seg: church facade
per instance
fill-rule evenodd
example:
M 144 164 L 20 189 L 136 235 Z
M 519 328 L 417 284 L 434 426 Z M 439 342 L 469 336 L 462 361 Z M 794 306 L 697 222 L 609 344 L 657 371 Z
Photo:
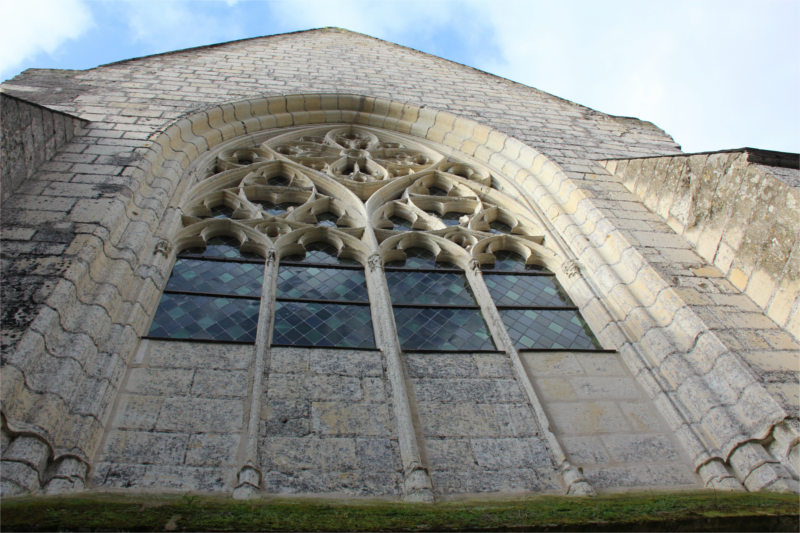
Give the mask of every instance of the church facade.
M 313 494 L 385 497 L 422 502 L 474 493 L 593 493 L 637 489 L 797 490 L 800 467 L 800 237 L 800 157 L 754 149 L 685 155 L 669 135 L 647 121 L 611 116 L 474 69 L 359 34 L 332 28 L 239 41 L 124 61 L 84 71 L 28 70 L 2 85 L 2 495 L 116 489 L 218 492 L 244 498 L 265 494 Z

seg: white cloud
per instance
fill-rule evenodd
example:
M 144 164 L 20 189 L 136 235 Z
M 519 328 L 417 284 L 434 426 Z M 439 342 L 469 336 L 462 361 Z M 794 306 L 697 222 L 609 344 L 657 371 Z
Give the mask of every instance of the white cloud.
M 689 151 L 710 150 L 748 145 L 770 149 L 798 151 L 800 147 L 800 73 L 798 25 L 800 21 L 800 1 L 762 0 L 755 9 L 753 2 L 741 0 L 707 0 L 700 2 L 686 0 L 637 2 L 628 0 L 549 2 L 472 0 L 472 5 L 483 11 L 485 23 L 490 25 L 500 54 L 475 66 L 607 113 L 636 117 L 653 122 L 667 131 Z
M 385 39 L 391 36 L 397 36 L 409 32 L 418 33 L 441 25 L 453 19 L 460 10 L 459 4 L 453 2 L 410 0 L 406 1 L 390 0 L 377 1 L 373 0 L 334 1 L 328 0 L 307 0 L 300 2 L 283 0 L 270 3 L 271 13 L 286 24 L 303 29 L 326 27 L 339 27 Z
M 1 0 L 0 5 L 1 16 L 0 21 L 0 81 L 14 74 L 14 69 L 19 68 L 37 54 L 43 53 L 53 54 L 65 40 L 78 38 L 93 25 L 91 10 L 83 0 Z
M 223 2 L 199 2 L 188 0 L 155 1 L 151 0 L 127 0 L 112 4 L 123 12 L 132 41 L 146 44 L 155 53 L 231 40 L 243 37 L 243 31 L 232 11 L 213 11 L 226 4 L 228 9 L 235 9 L 238 0 L 227 0 Z

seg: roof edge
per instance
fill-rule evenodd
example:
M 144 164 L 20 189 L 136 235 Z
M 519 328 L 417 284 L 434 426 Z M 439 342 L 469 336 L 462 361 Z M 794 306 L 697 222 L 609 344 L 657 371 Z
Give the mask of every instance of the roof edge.
M 760 164 L 768 166 L 800 170 L 800 154 L 796 153 L 775 151 L 755 148 L 751 147 L 688 153 L 664 154 L 629 158 L 631 157 L 601 159 L 604 161 L 637 160 L 665 157 L 686 157 L 700 155 L 709 155 L 727 153 L 745 153 L 747 156 L 747 162 L 754 164 Z

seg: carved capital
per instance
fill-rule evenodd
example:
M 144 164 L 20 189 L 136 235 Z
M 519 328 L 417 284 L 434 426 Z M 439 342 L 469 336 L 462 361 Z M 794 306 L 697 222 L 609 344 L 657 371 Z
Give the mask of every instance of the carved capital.
M 562 263 L 561 268 L 564 273 L 567 277 L 571 279 L 580 274 L 580 266 L 578 262 L 574 260 L 569 260 Z
M 164 239 L 159 239 L 155 246 L 154 250 L 154 254 L 159 254 L 165 257 L 169 255 L 172 249 L 172 245 L 168 240 Z
M 270 248 L 267 252 L 267 258 L 266 258 L 268 266 L 273 266 L 276 260 L 276 251 L 274 248 Z
M 469 268 L 476 274 L 480 273 L 481 269 L 481 263 L 476 259 L 474 258 L 470 260 L 469 264 Z
M 379 271 L 382 267 L 382 261 L 380 255 L 376 253 L 369 256 L 368 261 L 368 265 L 371 272 Z

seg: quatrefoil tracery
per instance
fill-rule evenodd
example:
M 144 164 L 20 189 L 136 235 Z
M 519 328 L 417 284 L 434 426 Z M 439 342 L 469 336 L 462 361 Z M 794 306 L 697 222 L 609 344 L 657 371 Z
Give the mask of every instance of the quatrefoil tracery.
M 214 167 L 217 173 L 197 184 L 183 208 L 184 227 L 212 219 L 227 220 L 252 229 L 273 240 L 304 228 L 315 231 L 336 230 L 368 242 L 365 231 L 369 222 L 379 243 L 404 232 L 434 236 L 468 252 L 484 241 L 498 235 L 504 235 L 538 244 L 544 243 L 543 231 L 537 222 L 529 218 L 529 211 L 496 188 L 496 181 L 487 169 L 449 157 L 428 146 L 401 135 L 359 126 L 316 126 L 288 131 L 257 144 L 229 146 L 218 154 Z

